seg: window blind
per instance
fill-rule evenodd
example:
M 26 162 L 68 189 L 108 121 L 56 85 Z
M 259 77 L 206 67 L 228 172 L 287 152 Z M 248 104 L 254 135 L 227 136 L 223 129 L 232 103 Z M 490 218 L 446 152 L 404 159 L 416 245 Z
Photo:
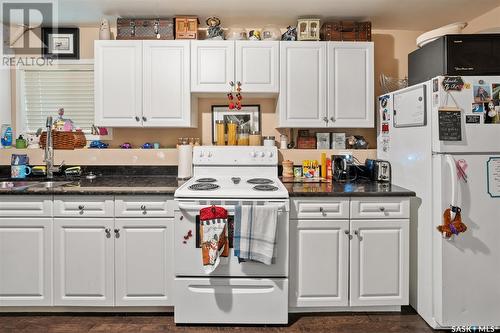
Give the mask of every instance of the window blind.
M 55 120 L 58 114 L 58 109 L 62 107 L 65 111 L 64 118 L 72 120 L 76 128 L 80 128 L 85 132 L 90 133 L 92 125 L 94 122 L 94 79 L 93 66 L 86 68 L 70 69 L 72 68 L 44 69 L 40 70 L 34 69 L 25 70 L 24 75 L 24 98 L 26 130 L 30 132 L 34 132 L 41 127 L 45 127 L 45 123 L 47 116 L 52 116 Z

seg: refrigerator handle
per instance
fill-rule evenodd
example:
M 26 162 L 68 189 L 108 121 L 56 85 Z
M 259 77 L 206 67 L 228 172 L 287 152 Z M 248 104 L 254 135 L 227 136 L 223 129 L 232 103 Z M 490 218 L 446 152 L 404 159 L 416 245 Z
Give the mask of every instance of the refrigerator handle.
M 456 162 L 452 156 L 450 155 L 446 155 L 446 160 L 451 172 L 451 183 L 452 181 L 451 188 L 451 192 L 452 190 L 451 196 L 451 200 L 450 205 L 453 206 L 457 206 L 457 199 L 458 193 L 457 195 L 458 185 L 458 179 L 456 167 Z

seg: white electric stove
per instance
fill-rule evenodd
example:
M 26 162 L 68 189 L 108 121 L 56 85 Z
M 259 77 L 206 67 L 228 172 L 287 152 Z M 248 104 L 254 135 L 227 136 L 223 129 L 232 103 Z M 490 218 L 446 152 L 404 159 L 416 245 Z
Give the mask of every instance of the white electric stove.
M 248 198 L 257 199 L 280 198 L 288 198 L 288 193 L 286 189 L 278 178 L 278 155 L 276 147 L 249 146 L 235 146 L 227 147 L 213 146 L 205 147 L 194 147 L 193 154 L 193 177 L 174 192 L 176 198 Z
M 204 146 L 193 148 L 193 177 L 174 192 L 177 205 L 174 216 L 175 294 L 175 323 L 255 324 L 286 324 L 288 320 L 288 285 L 289 209 L 288 192 L 278 178 L 278 153 L 276 147 L 249 146 L 243 147 L 239 146 L 231 147 Z M 220 265 L 209 276 L 204 273 L 200 246 L 199 223 L 199 210 L 210 205 L 218 205 L 227 209 L 229 214 L 229 235 L 231 239 L 234 222 L 234 213 L 236 205 L 274 205 L 278 207 L 278 218 L 275 251 L 275 261 L 270 265 L 253 262 L 240 262 L 233 254 L 233 248 L 224 265 Z

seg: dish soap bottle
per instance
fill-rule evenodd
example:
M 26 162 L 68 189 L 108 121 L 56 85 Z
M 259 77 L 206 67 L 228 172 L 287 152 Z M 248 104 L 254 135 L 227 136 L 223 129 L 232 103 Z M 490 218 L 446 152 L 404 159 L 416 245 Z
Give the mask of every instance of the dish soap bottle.
M 10 148 L 12 147 L 13 139 L 12 127 L 8 124 L 4 124 L 1 128 L 1 144 L 3 147 L 4 148 Z

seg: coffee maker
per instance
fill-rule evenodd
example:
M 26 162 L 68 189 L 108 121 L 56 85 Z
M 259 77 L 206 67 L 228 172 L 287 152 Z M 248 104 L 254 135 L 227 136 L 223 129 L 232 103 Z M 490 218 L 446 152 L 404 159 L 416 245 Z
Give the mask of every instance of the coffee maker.
M 351 173 L 351 169 L 353 165 L 353 159 L 352 155 L 347 154 L 343 155 L 332 155 L 331 159 L 332 161 L 332 170 L 333 180 L 343 182 L 347 182 L 353 180 Z

